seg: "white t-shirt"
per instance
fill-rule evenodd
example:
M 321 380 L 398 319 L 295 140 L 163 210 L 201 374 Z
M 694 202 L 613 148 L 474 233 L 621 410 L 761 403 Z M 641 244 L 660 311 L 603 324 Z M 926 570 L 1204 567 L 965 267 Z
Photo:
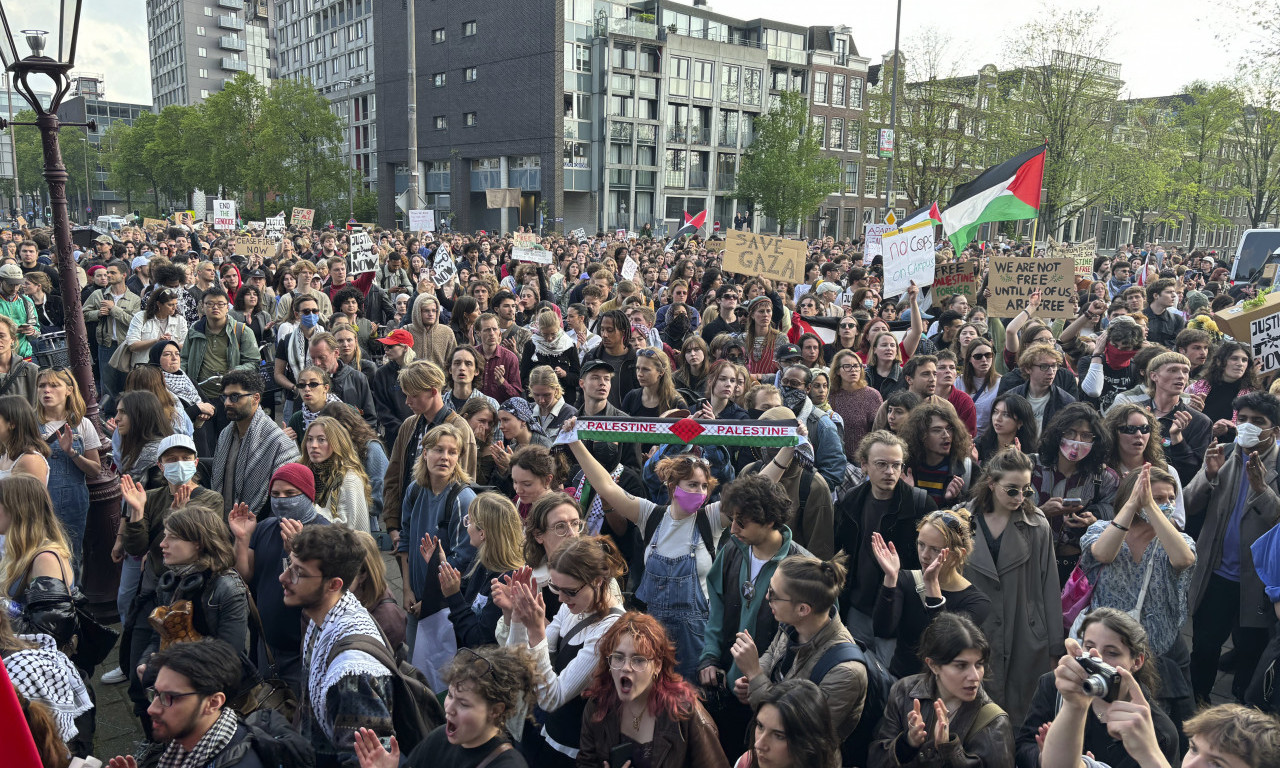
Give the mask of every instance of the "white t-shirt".
M 91 450 L 100 448 L 102 444 L 97 432 L 87 419 L 82 419 L 73 431 L 81 438 L 84 450 Z M 46 440 L 68 423 L 63 420 L 56 420 L 41 425 L 41 436 Z
M 696 530 L 696 515 L 679 520 L 667 516 L 658 526 L 652 541 L 645 545 L 645 556 L 646 562 L 656 543 L 656 554 L 675 559 L 688 556 L 691 545 L 695 547 L 696 567 L 703 595 L 708 595 L 707 576 L 714 561 Z M 724 529 L 720 514 L 720 502 L 703 506 L 702 514 L 707 515 L 713 537 L 713 548 L 717 546 Z M 643 532 L 651 514 L 666 514 L 667 508 L 639 498 L 640 510 L 638 526 Z
M 1026 398 L 1032 407 L 1037 423 L 1041 431 L 1044 429 L 1045 415 L 1047 404 L 1052 394 L 1052 390 L 1041 397 L 1032 397 L 1029 390 Z

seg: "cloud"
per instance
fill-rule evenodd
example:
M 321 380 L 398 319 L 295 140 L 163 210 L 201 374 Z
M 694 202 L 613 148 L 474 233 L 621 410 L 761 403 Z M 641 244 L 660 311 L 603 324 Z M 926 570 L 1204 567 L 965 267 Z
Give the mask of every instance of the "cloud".
M 148 35 L 144 4 L 135 0 L 106 0 L 87 4 L 83 7 L 77 56 L 77 71 L 99 73 L 105 76 L 106 96 L 108 100 L 151 105 L 150 72 Z

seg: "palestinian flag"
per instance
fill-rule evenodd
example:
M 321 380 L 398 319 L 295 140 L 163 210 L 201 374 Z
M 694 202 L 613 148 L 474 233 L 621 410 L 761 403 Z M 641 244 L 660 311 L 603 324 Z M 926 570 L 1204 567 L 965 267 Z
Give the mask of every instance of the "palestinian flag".
M 708 211 L 704 210 L 693 217 L 684 211 L 684 225 L 676 231 L 664 251 L 671 251 L 676 241 L 687 235 L 693 235 L 700 231 L 705 224 Z
M 957 253 L 972 241 L 981 223 L 1031 219 L 1037 217 L 1041 194 L 1047 145 L 1041 145 L 1005 162 L 986 170 L 975 180 L 957 188 L 947 208 L 941 215 L 942 224 Z

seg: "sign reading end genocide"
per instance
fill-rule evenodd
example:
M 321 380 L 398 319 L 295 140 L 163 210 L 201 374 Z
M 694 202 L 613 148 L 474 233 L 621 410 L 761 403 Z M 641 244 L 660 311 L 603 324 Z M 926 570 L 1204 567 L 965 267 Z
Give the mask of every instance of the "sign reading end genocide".
M 1042 298 L 1037 317 L 1054 319 L 1072 319 L 1077 315 L 1071 300 L 1075 294 L 1075 261 L 1073 257 L 1055 258 L 993 257 L 990 262 L 989 285 L 992 294 L 988 302 L 989 313 L 994 317 L 1013 318 L 1023 309 L 1034 291 L 1040 290 Z
M 804 267 L 807 250 L 806 243 L 756 234 L 745 231 L 733 230 L 728 233 L 723 264 L 724 270 L 738 274 L 755 276 L 784 281 L 794 284 L 804 279 Z

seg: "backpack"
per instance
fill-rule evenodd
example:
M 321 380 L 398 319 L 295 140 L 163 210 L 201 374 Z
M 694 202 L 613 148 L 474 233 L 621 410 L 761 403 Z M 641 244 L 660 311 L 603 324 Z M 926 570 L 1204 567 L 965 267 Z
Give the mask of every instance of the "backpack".
M 879 714 L 885 711 L 889 701 L 889 693 L 895 681 L 893 677 L 874 655 L 868 654 L 862 644 L 855 640 L 851 642 L 840 642 L 829 647 L 820 657 L 808 677 L 817 686 L 833 668 L 844 662 L 855 661 L 865 666 L 867 677 L 867 686 L 862 714 L 858 724 L 841 745 L 842 761 L 844 765 L 867 765 L 869 747 L 880 719 Z
M 217 758 L 217 765 L 239 765 L 251 749 L 262 764 L 270 768 L 308 768 L 315 765 L 314 749 L 308 740 L 293 729 L 285 718 L 275 710 L 263 709 L 255 712 L 241 719 L 241 724 L 248 733 L 245 738 L 228 746 Z
M 331 664 L 340 653 L 349 650 L 358 650 L 368 654 L 390 671 L 393 691 L 392 714 L 394 732 L 403 754 L 408 754 L 435 728 L 444 723 L 445 719 L 442 705 L 430 687 L 424 674 L 409 662 L 407 646 L 403 643 L 392 653 L 383 637 L 376 638 L 369 635 L 351 635 L 336 642 L 331 649 L 326 664 Z
M 443 514 L 438 523 L 438 530 L 444 532 L 447 540 L 454 511 L 459 495 L 464 488 L 470 488 L 477 496 L 485 492 L 496 491 L 497 487 L 474 484 L 466 484 L 454 483 L 446 498 Z M 413 509 L 423 488 L 415 484 L 411 490 L 406 501 L 408 510 Z M 453 542 L 446 542 L 450 548 Z

